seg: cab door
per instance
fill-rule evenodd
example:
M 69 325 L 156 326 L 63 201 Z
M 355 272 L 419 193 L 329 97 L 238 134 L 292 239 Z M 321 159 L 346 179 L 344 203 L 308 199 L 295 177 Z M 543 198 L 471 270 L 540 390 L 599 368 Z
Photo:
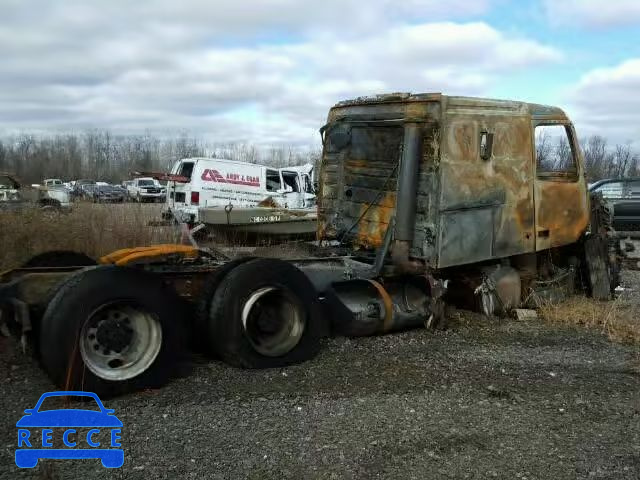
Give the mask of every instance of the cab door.
M 572 125 L 566 121 L 554 120 L 533 121 L 534 141 L 533 153 L 536 174 L 534 183 L 535 207 L 535 243 L 536 251 L 567 245 L 576 242 L 586 230 L 589 219 L 589 205 L 586 184 L 584 177 L 582 157 Z

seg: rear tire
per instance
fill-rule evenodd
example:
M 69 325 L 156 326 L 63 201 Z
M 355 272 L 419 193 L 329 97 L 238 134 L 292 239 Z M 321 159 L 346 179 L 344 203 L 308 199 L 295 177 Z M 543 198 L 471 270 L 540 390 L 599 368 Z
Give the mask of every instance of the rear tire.
M 162 386 L 174 371 L 184 342 L 184 336 L 179 322 L 182 311 L 176 294 L 164 286 L 160 278 L 147 272 L 123 267 L 101 266 L 79 272 L 66 280 L 57 291 L 47 307 L 40 326 L 40 353 L 43 367 L 57 385 L 67 390 L 81 390 L 94 392 L 101 396 L 109 397 L 142 388 L 152 388 Z
M 199 300 L 196 304 L 194 326 L 194 337 L 193 342 L 196 348 L 201 351 L 215 356 L 215 348 L 210 340 L 211 336 L 209 318 L 211 306 L 214 295 L 225 278 L 233 269 L 242 264 L 254 259 L 254 257 L 241 257 L 233 260 L 225 264 L 208 276 L 202 289 Z
M 262 258 L 239 264 L 226 275 L 214 294 L 209 311 L 209 341 L 223 360 L 230 365 L 246 368 L 273 368 L 301 362 L 313 358 L 318 352 L 322 335 L 324 331 L 315 289 L 305 274 L 289 263 L 282 260 Z

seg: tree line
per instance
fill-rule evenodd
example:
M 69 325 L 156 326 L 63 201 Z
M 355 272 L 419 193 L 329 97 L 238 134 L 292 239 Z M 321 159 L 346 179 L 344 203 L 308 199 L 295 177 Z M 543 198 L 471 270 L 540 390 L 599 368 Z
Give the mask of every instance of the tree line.
M 281 167 L 307 163 L 318 164 L 321 150 L 279 146 L 271 147 L 262 147 L 246 144 L 211 144 L 182 132 L 171 138 L 155 136 L 151 134 L 137 135 L 115 135 L 107 131 L 93 130 L 81 133 L 72 133 L 43 136 L 24 134 L 0 139 L 0 171 L 13 173 L 25 183 L 37 183 L 46 178 L 60 178 L 66 181 L 83 178 L 113 182 L 119 182 L 130 177 L 130 171 L 167 171 L 176 160 L 196 156 L 228 159 Z M 585 139 L 581 144 L 584 155 L 587 178 L 590 182 L 609 177 L 640 176 L 640 155 L 627 144 L 610 145 L 604 137 L 595 135 Z M 564 159 L 570 149 L 564 140 L 560 140 L 556 143 L 544 147 L 556 150 L 555 158 Z
M 292 147 L 261 147 L 245 144 L 211 144 L 184 133 L 170 138 L 151 135 L 114 135 L 108 131 L 95 130 L 79 134 L 73 133 L 43 136 L 24 134 L 0 139 L 0 172 L 14 173 L 23 183 L 39 183 L 45 178 L 59 178 L 65 181 L 83 178 L 117 183 L 129 178 L 134 171 L 166 172 L 178 159 L 194 157 L 222 158 L 253 163 L 262 163 L 276 167 L 281 167 L 318 162 L 320 155 L 318 150 L 300 149 Z

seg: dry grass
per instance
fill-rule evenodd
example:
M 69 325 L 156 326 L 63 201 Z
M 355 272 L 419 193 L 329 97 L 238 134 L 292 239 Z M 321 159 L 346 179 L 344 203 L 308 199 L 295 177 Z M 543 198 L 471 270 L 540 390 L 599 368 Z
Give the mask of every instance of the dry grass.
M 640 306 L 629 301 L 626 297 L 622 296 L 608 302 L 601 302 L 582 296 L 576 296 L 556 305 L 549 304 L 544 306 L 539 310 L 542 318 L 552 323 L 566 325 L 575 325 L 597 330 L 606 335 L 613 340 L 625 343 L 640 344 Z
M 0 270 L 19 266 L 35 254 L 52 250 L 71 250 L 85 253 L 95 258 L 118 249 L 135 246 L 175 242 L 179 240 L 179 232 L 173 227 L 152 227 L 147 225 L 150 220 L 159 218 L 159 205 L 126 204 L 122 205 L 99 205 L 78 203 L 74 205 L 72 211 L 67 214 L 52 214 L 33 209 L 18 211 L 0 211 Z

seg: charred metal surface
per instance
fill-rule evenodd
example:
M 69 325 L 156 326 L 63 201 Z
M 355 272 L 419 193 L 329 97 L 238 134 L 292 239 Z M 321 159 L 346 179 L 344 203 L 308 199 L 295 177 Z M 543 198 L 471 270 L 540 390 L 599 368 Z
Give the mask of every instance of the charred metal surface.
M 380 246 L 391 217 L 401 220 L 396 225 L 394 239 L 407 241 L 410 257 L 422 261 L 427 267 L 442 268 L 529 253 L 571 244 L 579 240 L 586 230 L 589 220 L 589 208 L 582 168 L 583 163 L 572 125 L 562 110 L 554 107 L 519 102 L 426 94 L 415 95 L 400 93 L 345 101 L 332 108 L 323 131 L 324 146 L 320 177 L 318 224 L 320 238 L 336 239 L 355 248 L 373 249 Z M 573 156 L 578 169 L 574 176 L 542 175 L 536 171 L 535 128 L 539 125 L 563 125 L 570 134 Z M 402 145 L 406 143 L 406 125 L 421 125 L 420 159 L 417 177 L 417 192 L 413 193 L 413 179 L 401 174 Z M 414 199 L 415 217 L 410 236 L 401 221 L 405 216 L 413 216 L 413 209 L 398 200 L 398 191 Z

